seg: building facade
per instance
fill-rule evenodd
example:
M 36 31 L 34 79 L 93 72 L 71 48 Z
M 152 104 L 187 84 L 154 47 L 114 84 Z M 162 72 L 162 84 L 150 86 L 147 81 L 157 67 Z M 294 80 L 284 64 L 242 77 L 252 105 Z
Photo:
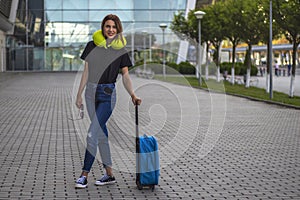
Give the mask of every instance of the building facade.
M 1 71 L 75 71 L 82 67 L 82 62 L 79 57 L 84 48 L 86 43 L 91 40 L 91 36 L 96 30 L 100 29 L 101 21 L 105 15 L 112 13 L 118 15 L 123 23 L 124 33 L 127 38 L 128 44 L 128 48 L 132 53 L 132 58 L 134 59 L 133 53 L 143 48 L 141 40 L 141 32 L 147 32 L 147 48 L 151 47 L 161 45 L 162 41 L 162 31 L 158 24 L 165 23 L 169 26 L 175 13 L 181 10 L 185 12 L 188 0 L 100 0 L 4 0 L 0 0 L 1 9 L 0 10 L 1 29 L 0 33 L 1 57 Z M 171 34 L 167 27 L 166 34 L 166 43 L 173 37 L 167 37 Z M 5 21 L 5 27 L 2 22 Z M 150 58 L 152 57 L 150 50 Z

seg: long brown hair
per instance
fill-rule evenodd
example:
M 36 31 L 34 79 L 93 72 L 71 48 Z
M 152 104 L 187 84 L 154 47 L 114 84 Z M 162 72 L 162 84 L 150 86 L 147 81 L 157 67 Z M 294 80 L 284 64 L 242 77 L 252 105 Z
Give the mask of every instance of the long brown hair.
M 114 21 L 114 22 L 116 26 L 117 31 L 117 35 L 119 35 L 119 37 L 124 45 L 123 34 L 122 36 L 123 29 L 121 21 L 117 15 L 111 14 L 107 14 L 109 15 L 106 15 L 102 21 L 101 26 L 102 33 L 104 33 L 104 26 L 106 22 L 106 21 L 110 20 Z

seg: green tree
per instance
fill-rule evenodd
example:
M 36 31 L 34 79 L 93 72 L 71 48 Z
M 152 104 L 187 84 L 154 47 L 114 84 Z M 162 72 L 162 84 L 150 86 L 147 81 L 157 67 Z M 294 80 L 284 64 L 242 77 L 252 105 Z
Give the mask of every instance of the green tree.
M 296 69 L 296 57 L 297 49 L 300 43 L 300 1 L 298 0 L 275 0 L 274 5 L 276 12 L 273 12 L 273 14 L 274 18 L 279 25 L 284 31 L 285 36 L 288 41 L 292 44 L 293 44 L 292 61 L 292 71 L 289 96 L 292 97 L 294 96 L 294 85 Z
M 190 29 L 187 19 L 185 19 L 184 12 L 181 11 L 174 15 L 173 21 L 171 22 L 170 29 L 174 31 L 177 36 L 182 39 L 185 39 L 183 38 L 188 37 L 192 39 L 196 39 L 197 38 L 193 38 L 191 34 L 193 32 Z
M 184 17 L 184 13 L 182 12 L 177 13 L 179 14 L 175 14 L 173 20 L 171 24 L 170 29 L 174 31 L 175 33 L 179 38 L 183 39 L 187 38 L 191 40 L 195 45 L 197 47 L 197 43 L 199 43 L 198 30 L 198 22 L 194 14 L 195 10 L 191 10 L 188 14 L 187 19 Z M 204 33 L 203 27 L 201 31 L 202 32 L 201 37 L 201 43 L 203 43 L 203 41 L 206 41 L 206 34 L 202 34 Z M 197 60 L 199 59 L 198 56 L 199 55 L 198 48 L 195 49 L 197 49 Z
M 258 0 L 238 0 L 241 7 L 242 21 L 242 25 L 240 34 L 241 40 L 243 40 L 248 46 L 247 52 L 248 51 L 249 51 L 246 55 L 245 61 L 246 59 L 248 63 L 244 63 L 247 65 L 247 69 L 246 82 L 245 86 L 248 87 L 250 86 L 250 80 L 251 62 L 252 46 L 262 41 L 262 35 L 265 29 L 264 18 L 264 13 L 263 11 L 259 9 L 259 4 Z
M 234 76 L 235 74 L 235 64 L 236 48 L 240 41 L 240 32 L 242 29 L 242 17 L 243 17 L 241 12 L 241 4 L 236 0 L 226 0 L 224 4 L 224 15 L 226 16 L 224 19 L 226 24 L 224 34 L 227 39 L 231 42 L 232 46 L 232 57 L 231 78 L 231 83 L 234 84 L 235 80 Z
M 222 41 L 225 39 L 224 34 L 226 25 L 224 9 L 223 2 L 219 2 L 214 5 L 209 6 L 204 9 L 204 12 L 206 12 L 206 14 L 203 18 L 202 22 L 206 40 L 211 42 L 215 48 L 215 51 L 213 56 L 215 64 L 216 64 L 217 68 L 217 80 L 219 83 L 220 79 L 220 61 L 221 63 L 220 56 L 220 50 L 222 45 Z

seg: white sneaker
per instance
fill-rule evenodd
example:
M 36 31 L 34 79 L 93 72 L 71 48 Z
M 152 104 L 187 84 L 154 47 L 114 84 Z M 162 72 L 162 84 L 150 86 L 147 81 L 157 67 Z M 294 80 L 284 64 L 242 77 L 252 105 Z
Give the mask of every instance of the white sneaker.
M 87 180 L 86 176 L 81 176 L 76 182 L 75 188 L 81 188 L 79 189 L 83 188 L 86 188 L 88 183 Z
M 95 185 L 101 186 L 102 185 L 113 184 L 117 181 L 116 180 L 114 176 L 110 176 L 105 174 L 105 175 L 100 178 L 100 179 L 95 182 Z

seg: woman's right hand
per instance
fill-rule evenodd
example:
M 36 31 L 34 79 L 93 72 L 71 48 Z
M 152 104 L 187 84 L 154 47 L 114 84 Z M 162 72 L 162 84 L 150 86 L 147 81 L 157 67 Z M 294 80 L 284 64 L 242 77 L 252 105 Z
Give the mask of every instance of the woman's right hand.
M 136 105 L 140 105 L 142 101 L 139 97 L 135 96 L 135 94 L 132 94 L 131 96 L 133 104 Z
M 77 95 L 76 102 L 77 109 L 78 107 L 79 109 L 82 104 L 82 99 L 81 95 Z

